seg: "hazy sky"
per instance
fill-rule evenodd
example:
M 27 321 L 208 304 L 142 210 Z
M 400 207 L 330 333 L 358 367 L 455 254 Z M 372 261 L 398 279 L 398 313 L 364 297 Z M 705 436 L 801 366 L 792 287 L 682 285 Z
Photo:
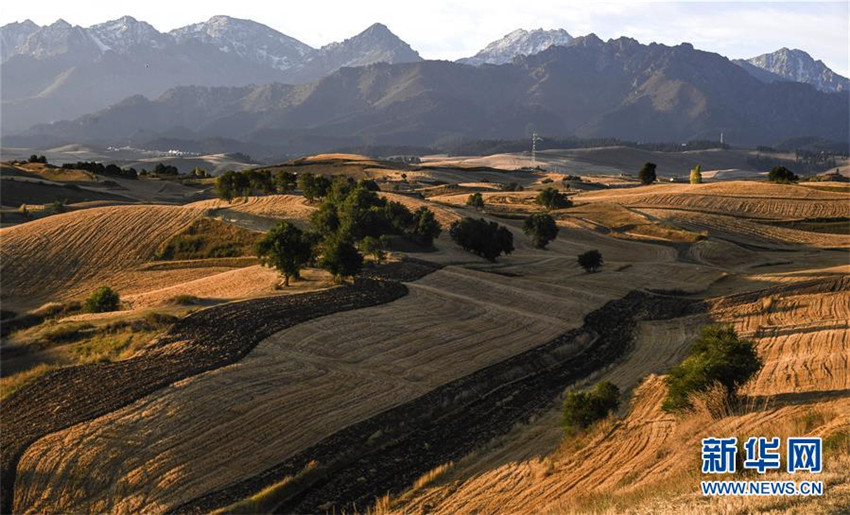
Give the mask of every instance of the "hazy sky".
M 541 0 L 524 2 L 513 0 L 466 1 L 428 0 L 417 2 L 401 0 L 315 0 L 303 1 L 207 0 L 203 2 L 148 0 L 130 2 L 106 1 L 33 0 L 28 2 L 4 2 L 0 10 L 0 23 L 29 19 L 43 25 L 62 18 L 71 23 L 87 26 L 127 14 L 150 23 L 162 32 L 221 14 L 258 21 L 315 47 L 352 36 L 374 22 L 382 22 L 427 59 L 455 59 L 473 54 L 488 43 L 517 28 L 563 28 L 575 36 L 593 32 L 604 39 L 626 35 L 645 43 L 654 42 L 676 44 L 686 41 L 701 49 L 717 52 L 732 58 L 751 57 L 784 47 L 803 49 L 842 75 L 848 76 L 848 34 L 850 23 L 847 0 L 827 2 L 721 2 L 663 1 L 647 2 L 627 1 L 609 2 Z

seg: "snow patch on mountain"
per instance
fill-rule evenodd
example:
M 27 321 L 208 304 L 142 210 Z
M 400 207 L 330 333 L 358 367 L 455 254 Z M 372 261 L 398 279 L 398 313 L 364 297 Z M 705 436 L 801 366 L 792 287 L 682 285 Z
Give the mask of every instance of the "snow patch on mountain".
M 822 91 L 829 92 L 838 92 L 850 90 L 850 80 L 832 71 L 820 60 L 816 60 L 803 50 L 783 48 L 775 52 L 765 54 L 746 60 L 750 64 L 787 80 L 809 84 Z
M 518 29 L 497 40 L 492 42 L 474 56 L 458 60 L 459 63 L 477 66 L 484 64 L 505 64 L 513 61 L 515 57 L 531 55 L 541 52 L 553 46 L 567 46 L 575 39 L 563 29 L 549 30 L 537 29 L 529 31 L 522 29 Z

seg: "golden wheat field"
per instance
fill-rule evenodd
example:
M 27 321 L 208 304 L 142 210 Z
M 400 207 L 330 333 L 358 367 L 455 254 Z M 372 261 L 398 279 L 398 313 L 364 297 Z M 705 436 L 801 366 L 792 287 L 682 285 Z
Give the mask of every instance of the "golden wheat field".
M 826 512 L 850 502 L 850 450 L 840 446 L 827 452 L 827 495 L 820 499 L 704 499 L 699 494 L 699 441 L 709 432 L 740 437 L 758 433 L 830 437 L 850 431 L 850 236 L 816 224 L 850 218 L 850 193 L 752 181 L 657 185 L 570 192 L 572 207 L 553 211 L 559 234 L 544 250 L 534 247 L 523 230 L 523 217 L 546 211 L 534 201 L 538 191 L 501 191 L 461 168 L 409 172 L 406 180 L 467 176 L 463 190 L 426 197 L 382 192 L 382 196 L 412 209 L 432 209 L 444 229 L 433 248 L 391 252 L 391 264 L 418 262 L 434 264 L 430 273 L 400 279 L 368 279 L 341 285 L 329 274 L 310 265 L 291 287 L 281 288 L 281 277 L 252 256 L 158 259 L 168 244 L 205 216 L 256 235 L 283 219 L 305 228 L 316 207 L 299 194 L 239 198 L 232 203 L 209 199 L 180 205 L 136 205 L 89 207 L 1 229 L 3 305 L 21 314 L 47 304 L 81 300 L 99 285 L 110 285 L 121 293 L 122 310 L 108 315 L 78 314 L 54 323 L 101 323 L 172 306 L 181 298 L 191 304 L 170 327 L 193 329 L 204 338 L 193 340 L 188 331 L 151 333 L 151 343 L 132 356 L 99 365 L 119 369 L 163 354 L 164 367 L 177 362 L 198 346 L 229 355 L 221 342 L 237 342 L 240 325 L 267 314 L 256 312 L 245 315 L 239 306 L 266 306 L 288 297 L 356 290 L 364 280 L 392 286 L 403 292 L 387 301 L 360 307 L 347 300 L 343 308 L 282 327 L 266 320 L 251 327 L 275 326 L 240 354 L 155 386 L 27 440 L 15 464 L 11 507 L 16 513 L 167 513 L 199 499 L 202 512 L 247 498 L 292 475 L 274 472 L 282 463 L 310 463 L 311 476 L 286 487 L 294 489 L 280 506 L 337 506 L 333 488 L 354 488 L 376 474 L 411 474 L 405 460 L 389 453 L 398 445 L 415 461 L 436 452 L 424 434 L 459 423 L 446 418 L 429 422 L 428 431 L 404 433 L 403 439 L 369 425 L 395 410 L 405 413 L 438 391 L 460 392 L 442 400 L 469 404 L 470 417 L 485 419 L 513 397 L 488 399 L 502 388 L 516 388 L 517 399 L 562 364 L 591 362 L 603 340 L 591 317 L 630 297 L 701 306 L 702 312 L 680 311 L 666 318 L 641 317 L 651 307 L 640 305 L 618 314 L 636 318 L 621 355 L 551 389 L 556 392 L 529 415 L 472 442 L 450 432 L 443 445 L 464 445 L 401 487 L 353 494 L 359 513 L 746 513 L 797 508 L 800 513 Z M 726 404 L 705 393 L 695 402 L 695 409 L 679 416 L 662 411 L 665 372 L 684 358 L 701 327 L 709 323 L 730 323 L 739 335 L 753 341 L 764 367 L 741 389 L 742 405 Z M 604 379 L 615 383 L 625 393 L 620 409 L 582 434 L 564 436 L 560 420 L 561 392 L 568 387 L 584 388 Z M 461 249 L 448 234 L 449 224 L 468 216 L 495 221 L 512 231 L 514 251 L 491 262 Z M 363 156 L 328 154 L 303 161 L 312 167 L 330 160 L 344 165 L 377 165 Z M 347 432 L 366 428 L 363 438 L 373 455 L 350 457 L 358 450 L 339 443 Z M 587 273 L 578 265 L 577 255 L 595 249 L 605 257 L 599 273 Z M 215 322 L 202 317 L 212 305 L 225 310 L 227 340 L 215 340 Z M 486 207 L 481 212 L 465 205 L 470 190 L 482 190 Z M 481 174 L 507 181 L 514 175 L 489 170 Z M 51 381 L 51 371 L 28 382 Z

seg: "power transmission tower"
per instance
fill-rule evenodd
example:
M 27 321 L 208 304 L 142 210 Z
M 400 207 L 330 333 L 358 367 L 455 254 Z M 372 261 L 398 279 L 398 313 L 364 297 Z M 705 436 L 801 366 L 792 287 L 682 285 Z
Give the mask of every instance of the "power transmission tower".
M 538 141 L 543 141 L 535 131 L 532 136 L 532 157 L 531 161 L 532 167 L 536 166 L 536 150 L 537 150 L 536 146 Z

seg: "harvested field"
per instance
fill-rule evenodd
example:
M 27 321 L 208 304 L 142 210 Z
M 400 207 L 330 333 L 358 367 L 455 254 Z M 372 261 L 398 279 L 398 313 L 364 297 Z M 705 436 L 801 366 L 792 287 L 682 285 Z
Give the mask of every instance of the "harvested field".
M 730 181 L 717 183 L 694 185 L 677 184 L 657 185 L 635 188 L 599 191 L 581 194 L 581 201 L 598 201 L 613 202 L 637 208 L 673 209 L 758 219 L 790 219 L 847 217 L 850 213 L 850 196 L 844 193 L 826 192 L 800 186 L 744 181 Z
M 0 422 L 4 440 L 2 451 L 2 482 L 4 503 L 9 503 L 18 459 L 29 444 L 51 432 L 106 414 L 180 379 L 238 361 L 266 336 L 309 319 L 342 310 L 360 308 L 389 301 L 404 295 L 407 288 L 395 281 L 364 279 L 354 285 L 301 295 L 281 296 L 223 305 L 198 312 L 184 319 L 172 331 L 130 359 L 113 363 L 102 363 L 61 369 L 49 373 L 39 381 L 27 385 L 3 402 L 4 417 Z M 389 273 L 409 277 L 429 272 L 433 268 L 412 265 L 388 265 Z M 15 481 L 15 496 L 20 495 L 27 480 Z M 16 505 L 39 511 L 29 500 Z M 12 506 L 5 504 L 2 511 L 8 511 Z
M 847 363 L 848 288 L 846 282 L 829 280 L 794 284 L 722 300 L 712 310 L 712 316 L 721 321 L 734 323 L 743 334 L 756 339 L 765 367 L 744 391 L 753 398 L 739 410 L 722 417 L 711 416 L 705 407 L 686 417 L 675 417 L 659 410 L 665 391 L 658 376 L 651 376 L 637 391 L 625 420 L 605 422 L 579 443 L 566 441 L 559 446 L 557 410 L 537 421 L 550 429 L 524 425 L 509 439 L 466 458 L 431 483 L 385 501 L 384 506 L 401 512 L 478 513 L 598 512 L 600 506 L 609 508 L 603 513 L 677 513 L 700 506 L 697 512 L 728 513 L 728 500 L 701 498 L 697 495 L 700 477 L 698 459 L 699 439 L 708 434 L 747 436 L 762 434 L 781 435 L 827 435 L 850 428 Z M 625 387 L 646 372 L 660 372 L 665 363 L 657 358 L 660 351 L 670 365 L 680 359 L 703 318 L 696 316 L 657 322 L 644 322 L 634 351 L 622 362 L 591 380 L 607 379 Z M 850 469 L 850 464 L 831 472 L 835 479 L 846 483 Z M 828 504 L 850 501 L 850 492 L 839 490 Z M 763 506 L 768 499 L 749 499 L 746 506 Z M 824 326 L 810 333 L 812 324 Z
M 134 269 L 151 257 L 153 251 L 164 241 L 190 224 L 204 212 L 198 209 L 162 206 L 114 206 L 58 215 L 31 222 L 22 226 L 0 229 L 0 237 L 3 241 L 2 254 L 2 273 L 4 280 L 2 296 L 4 305 L 24 307 L 35 307 L 45 302 L 79 298 L 102 284 L 120 285 L 136 283 L 136 279 L 130 279 Z

